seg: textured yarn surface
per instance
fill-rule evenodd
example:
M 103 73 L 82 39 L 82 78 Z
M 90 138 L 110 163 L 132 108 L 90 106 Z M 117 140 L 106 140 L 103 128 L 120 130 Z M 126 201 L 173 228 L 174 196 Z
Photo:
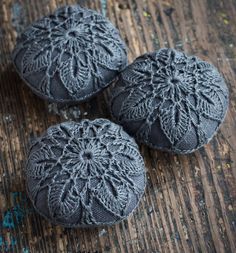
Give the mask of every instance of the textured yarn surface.
M 129 135 L 125 133 L 121 127 L 105 119 L 97 119 L 93 121 L 84 120 L 79 123 L 72 122 L 68 122 L 53 126 L 48 129 L 46 133 L 39 138 L 32 144 L 28 157 L 26 170 L 27 180 L 27 188 L 29 196 L 38 212 L 53 223 L 62 225 L 68 227 L 86 227 L 102 225 L 110 225 L 126 218 L 136 207 L 144 191 L 146 179 L 144 163 L 142 157 L 139 152 L 137 144 Z
M 190 56 L 172 49 L 162 49 L 156 52 L 146 54 L 138 58 L 122 72 L 115 88 L 111 102 L 111 112 L 114 117 L 131 135 L 135 136 L 137 140 L 155 148 L 171 151 L 178 153 L 190 153 L 207 143 L 212 138 L 225 116 L 228 105 L 228 90 L 222 77 L 214 66 L 194 56 Z
M 87 99 L 94 95 L 108 85 L 127 64 L 127 58 L 125 46 L 116 28 L 104 17 L 95 11 L 74 5 L 62 7 L 58 9 L 51 15 L 45 17 L 34 23 L 26 29 L 18 40 L 15 48 L 13 52 L 13 61 L 19 74 L 36 94 L 45 99 L 57 102 L 67 102 L 82 101 Z

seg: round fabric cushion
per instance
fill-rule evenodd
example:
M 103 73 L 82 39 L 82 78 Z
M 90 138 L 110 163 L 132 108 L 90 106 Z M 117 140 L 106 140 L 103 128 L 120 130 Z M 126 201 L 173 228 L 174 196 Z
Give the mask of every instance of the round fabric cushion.
M 162 49 L 159 51 L 146 54 L 138 58 L 122 72 L 113 93 L 111 101 L 111 112 L 116 121 L 120 123 L 128 133 L 134 136 L 137 140 L 154 148 L 180 153 L 190 153 L 207 143 L 214 135 L 219 127 L 220 123 L 224 120 L 228 105 L 228 90 L 222 77 L 214 66 L 194 56 L 188 56 L 182 52 L 179 52 L 173 49 Z
M 28 157 L 26 170 L 28 194 L 35 208 L 39 213 L 52 222 L 67 227 L 89 227 L 101 225 L 111 225 L 125 219 L 135 208 L 144 192 L 145 185 L 146 181 L 144 164 L 143 159 L 139 152 L 138 147 L 134 140 L 119 126 L 105 119 L 97 119 L 93 121 L 83 120 L 79 123 L 71 122 L 66 122 L 51 127 L 39 138 L 32 145 Z
M 51 15 L 43 18 L 29 26 L 23 33 L 18 40 L 13 53 L 13 62 L 20 76 L 36 94 L 42 98 L 50 101 L 63 103 L 84 101 L 93 96 L 111 83 L 117 75 L 127 64 L 127 56 L 125 46 L 116 28 L 104 17 L 100 14 L 92 10 L 82 8 L 77 5 L 73 6 L 66 6 L 58 9 Z

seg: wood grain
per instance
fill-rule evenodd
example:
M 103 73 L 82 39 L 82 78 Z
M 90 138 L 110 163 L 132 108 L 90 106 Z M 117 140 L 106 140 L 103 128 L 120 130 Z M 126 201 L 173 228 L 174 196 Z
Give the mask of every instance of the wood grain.
M 104 252 L 131 252 L 136 253 L 181 252 L 214 252 L 223 253 L 236 252 L 236 132 L 236 84 L 235 80 L 236 64 L 236 0 L 107 0 L 101 5 L 99 0 L 77 1 L 82 5 L 104 12 L 120 31 L 129 49 L 129 58 L 130 62 L 143 53 L 165 47 L 173 47 L 191 54 L 195 54 L 205 60 L 212 62 L 224 76 L 230 91 L 230 107 L 224 123 L 218 133 L 210 143 L 191 155 L 173 155 L 153 150 L 143 146 L 140 147 L 146 163 L 148 180 L 145 195 L 138 208 L 129 219 L 115 226 L 98 228 L 93 230 L 85 229 L 67 229 L 52 225 L 47 222 L 34 211 L 25 194 L 24 165 L 28 147 L 31 139 L 41 134 L 50 125 L 63 121 L 62 117 L 49 113 L 48 104 L 38 98 L 25 86 L 16 73 L 11 62 L 11 52 L 15 44 L 17 35 L 21 33 L 28 24 L 52 11 L 59 6 L 74 3 L 74 1 L 54 0 L 0 0 L 0 7 L 0 252 L 59 252 L 83 253 Z M 110 92 L 110 88 L 82 106 L 82 118 L 110 117 L 107 105 Z

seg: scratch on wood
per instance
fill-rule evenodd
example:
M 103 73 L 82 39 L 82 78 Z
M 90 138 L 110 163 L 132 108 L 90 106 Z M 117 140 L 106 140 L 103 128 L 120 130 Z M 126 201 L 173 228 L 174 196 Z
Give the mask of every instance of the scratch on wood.
M 107 0 L 100 0 L 101 4 L 101 9 L 103 16 L 106 16 L 107 8 Z
M 19 34 L 25 29 L 26 23 L 26 15 L 25 10 L 19 2 L 15 2 L 17 3 L 13 3 L 11 10 L 11 19 L 12 25 L 15 29 L 17 33 L 18 34 Z
M 7 230 L 9 235 L 9 238 L 4 238 L 4 233 L 2 236 L 0 233 L 0 247 L 2 247 L 3 248 L 5 252 L 11 251 L 17 244 L 17 238 L 13 235 L 12 231 L 19 225 L 22 224 L 23 221 L 26 216 L 27 215 L 33 210 L 29 208 L 25 208 L 27 200 L 25 193 L 19 192 L 11 192 L 10 195 L 10 199 L 12 199 L 13 205 L 13 207 L 7 209 L 2 216 L 2 221 L 0 224 L 0 228 L 4 229 L 2 231 Z
M 16 239 L 12 236 L 10 236 L 9 240 L 8 238 L 4 238 L 4 237 L 0 235 L 0 249 L 1 247 L 4 251 L 5 252 L 14 252 L 14 247 L 15 247 L 17 243 Z

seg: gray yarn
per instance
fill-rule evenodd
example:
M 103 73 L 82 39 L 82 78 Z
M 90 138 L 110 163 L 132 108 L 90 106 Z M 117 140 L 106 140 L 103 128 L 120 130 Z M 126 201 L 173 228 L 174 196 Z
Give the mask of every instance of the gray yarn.
M 114 118 L 124 127 L 127 132 L 136 137 L 137 140 L 155 148 L 180 153 L 190 153 L 204 145 L 212 138 L 225 116 L 228 105 L 228 90 L 223 79 L 214 66 L 194 56 L 190 56 L 172 49 L 162 49 L 157 52 L 149 53 L 139 57 L 129 66 L 122 72 L 113 93 L 111 101 L 111 112 Z
M 102 225 L 110 225 L 125 219 L 136 207 L 144 191 L 146 181 L 144 164 L 143 159 L 139 152 L 137 144 L 129 135 L 125 133 L 121 127 L 105 119 L 97 119 L 93 121 L 83 120 L 79 123 L 71 122 L 67 122 L 56 125 L 49 128 L 46 133 L 36 140 L 31 146 L 26 167 L 27 185 L 28 194 L 38 212 L 53 223 L 68 227 L 88 227 Z
M 104 17 L 95 11 L 82 8 L 77 5 L 60 7 L 51 15 L 45 17 L 34 23 L 26 29 L 18 40 L 13 53 L 13 62 L 18 72 L 21 77 L 37 95 L 44 99 L 56 102 L 78 102 L 86 100 L 97 93 L 110 84 L 117 75 L 127 64 L 127 56 L 124 42 L 122 40 L 117 29 Z

